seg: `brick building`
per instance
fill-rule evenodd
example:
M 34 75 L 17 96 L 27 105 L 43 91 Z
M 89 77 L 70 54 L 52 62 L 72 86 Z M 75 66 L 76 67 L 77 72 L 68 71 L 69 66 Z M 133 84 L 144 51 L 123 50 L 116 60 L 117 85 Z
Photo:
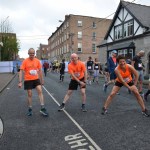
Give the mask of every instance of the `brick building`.
M 48 49 L 48 45 L 44 44 L 40 44 L 39 48 L 40 49 L 36 51 L 36 57 L 41 60 L 46 59 L 50 58 L 49 57 Z
M 72 53 L 77 53 L 81 59 L 81 60 L 85 61 L 90 55 L 94 58 L 98 58 L 99 56 L 99 49 L 96 47 L 103 39 L 109 26 L 110 26 L 111 20 L 109 19 L 97 18 L 88 16 L 72 15 L 65 15 L 65 19 L 52 35 L 49 37 L 48 42 L 48 48 L 50 55 L 50 60 L 59 60 L 59 61 L 63 58 L 64 58 L 69 61 L 70 55 Z

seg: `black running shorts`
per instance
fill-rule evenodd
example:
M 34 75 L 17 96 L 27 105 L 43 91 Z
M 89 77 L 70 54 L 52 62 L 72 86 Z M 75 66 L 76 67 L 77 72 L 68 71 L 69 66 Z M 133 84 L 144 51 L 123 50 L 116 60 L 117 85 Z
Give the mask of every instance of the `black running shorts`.
M 78 88 L 79 85 L 80 87 L 81 88 L 80 84 L 75 80 L 73 80 L 71 79 L 68 90 L 77 90 Z M 84 82 L 84 78 L 83 78 L 81 79 L 79 80 L 83 82 Z M 86 85 L 83 87 L 82 88 L 86 88 Z
M 115 82 L 115 86 L 122 87 L 123 85 L 123 84 L 117 81 Z M 133 86 L 134 85 L 133 81 L 129 81 L 131 82 L 127 83 L 129 86 Z
M 33 89 L 37 87 L 35 86 L 41 85 L 40 80 L 38 79 L 36 80 L 32 80 L 24 81 L 24 89 L 27 90 Z

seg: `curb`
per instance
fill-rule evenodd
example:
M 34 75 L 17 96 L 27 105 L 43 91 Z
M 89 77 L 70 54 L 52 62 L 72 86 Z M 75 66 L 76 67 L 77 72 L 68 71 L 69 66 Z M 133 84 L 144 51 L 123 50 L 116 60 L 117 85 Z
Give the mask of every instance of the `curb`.
M 10 82 L 14 79 L 17 74 L 14 74 L 8 82 L 0 89 L 0 93 L 7 87 Z

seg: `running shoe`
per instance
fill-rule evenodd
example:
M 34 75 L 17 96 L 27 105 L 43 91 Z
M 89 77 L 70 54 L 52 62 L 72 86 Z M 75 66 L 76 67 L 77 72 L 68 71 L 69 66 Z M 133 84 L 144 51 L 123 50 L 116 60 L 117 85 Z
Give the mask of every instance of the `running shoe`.
M 41 108 L 40 113 L 44 116 L 48 116 L 48 114 L 46 108 Z
M 142 114 L 146 117 L 149 117 L 150 115 L 148 114 L 148 110 L 146 108 L 143 112 L 142 110 Z
M 61 111 L 65 109 L 65 105 L 63 104 L 62 103 L 59 107 L 58 111 Z
M 103 90 L 106 94 L 107 90 L 107 85 L 105 83 L 103 86 Z
M 147 103 L 148 99 L 147 101 L 147 96 L 148 95 L 144 94 L 144 99 Z
M 27 116 L 32 116 L 32 110 L 33 109 L 29 108 L 27 114 Z
M 85 106 L 84 104 L 81 108 L 82 112 L 87 112 L 87 108 L 86 110 Z
M 104 115 L 107 113 L 107 109 L 104 107 L 103 106 L 101 114 Z

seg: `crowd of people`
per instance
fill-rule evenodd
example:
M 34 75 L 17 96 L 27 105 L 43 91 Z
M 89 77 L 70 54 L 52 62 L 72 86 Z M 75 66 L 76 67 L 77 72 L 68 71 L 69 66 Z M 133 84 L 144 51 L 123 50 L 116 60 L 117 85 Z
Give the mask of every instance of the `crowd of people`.
M 144 66 L 141 59 L 144 55 L 144 51 L 142 50 L 135 55 L 132 60 L 130 58 L 126 58 L 122 55 L 117 55 L 117 51 L 113 49 L 112 54 L 103 66 L 99 60 L 95 57 L 94 61 L 90 55 L 87 60 L 83 63 L 75 53 L 71 54 L 70 62 L 68 64 L 67 68 L 70 75 L 70 81 L 68 89 L 66 95 L 65 95 L 62 103 L 59 107 L 58 111 L 64 110 L 65 106 L 68 101 L 74 90 L 77 90 L 79 86 L 80 88 L 82 99 L 81 111 L 86 112 L 87 110 L 85 106 L 86 104 L 86 85 L 92 86 L 92 81 L 99 85 L 99 81 L 100 73 L 104 77 L 105 81 L 103 86 L 103 90 L 106 94 L 108 85 L 113 84 L 113 87 L 104 104 L 101 114 L 103 115 L 107 113 L 107 109 L 115 95 L 118 94 L 122 86 L 125 86 L 128 90 L 130 94 L 133 93 L 136 99 L 142 110 L 142 114 L 147 117 L 149 116 L 148 111 L 146 108 L 143 99 L 148 102 L 148 96 L 150 93 L 150 80 L 149 85 L 147 90 L 145 94 L 143 92 Z M 20 89 L 22 86 L 23 74 L 24 76 L 24 89 L 27 90 L 28 107 L 28 111 L 27 115 L 32 117 L 32 89 L 36 88 L 40 100 L 41 106 L 40 112 L 45 116 L 48 116 L 48 113 L 45 107 L 44 102 L 44 98 L 42 92 L 42 86 L 44 83 L 42 72 L 42 69 L 46 78 L 47 72 L 50 71 L 60 74 L 59 82 L 64 82 L 65 69 L 66 67 L 65 59 L 62 59 L 62 62 L 56 61 L 54 66 L 54 63 L 49 64 L 48 62 L 44 61 L 43 66 L 40 62 L 35 56 L 35 50 L 31 47 L 28 52 L 29 58 L 25 59 L 20 67 L 19 74 L 19 81 L 18 85 Z

